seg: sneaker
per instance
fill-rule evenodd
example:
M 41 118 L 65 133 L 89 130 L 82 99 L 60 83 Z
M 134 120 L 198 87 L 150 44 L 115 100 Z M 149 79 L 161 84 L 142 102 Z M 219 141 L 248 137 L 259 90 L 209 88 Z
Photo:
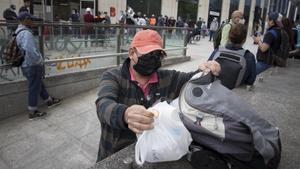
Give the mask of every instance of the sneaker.
M 56 98 L 52 98 L 52 100 L 47 102 L 48 108 L 54 107 L 55 106 L 61 104 L 62 100 L 63 99 Z
M 43 117 L 47 115 L 47 113 L 45 112 L 41 112 L 37 110 L 33 112 L 30 112 L 28 115 L 29 120 L 31 120 Z

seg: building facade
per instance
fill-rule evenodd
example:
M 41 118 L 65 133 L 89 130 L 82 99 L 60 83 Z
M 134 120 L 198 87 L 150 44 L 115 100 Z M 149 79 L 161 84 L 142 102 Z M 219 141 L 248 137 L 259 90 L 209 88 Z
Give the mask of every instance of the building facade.
M 136 12 L 141 12 L 149 17 L 153 14 L 156 16 L 161 15 L 166 15 L 170 17 L 178 18 L 179 16 L 187 20 L 192 20 L 196 21 L 200 16 L 209 25 L 214 17 L 218 18 L 219 22 L 225 21 L 230 18 L 231 13 L 235 10 L 239 9 L 244 13 L 244 17 L 249 30 L 252 30 L 254 22 L 261 22 L 262 26 L 264 27 L 267 14 L 271 11 L 279 12 L 285 16 L 295 21 L 299 18 L 300 9 L 299 11 L 298 9 L 300 5 L 297 0 L 32 0 L 31 11 L 33 14 L 42 18 L 47 21 L 52 21 L 57 17 L 63 20 L 68 20 L 71 14 L 72 9 L 77 9 L 82 15 L 87 7 L 91 8 L 94 14 L 98 11 L 104 12 L 105 10 L 111 17 L 112 23 L 116 23 L 120 15 L 120 11 L 125 11 L 129 6 Z M 6 0 L 0 2 L 0 11 L 4 11 L 11 4 L 15 4 L 18 10 L 23 4 L 23 0 Z

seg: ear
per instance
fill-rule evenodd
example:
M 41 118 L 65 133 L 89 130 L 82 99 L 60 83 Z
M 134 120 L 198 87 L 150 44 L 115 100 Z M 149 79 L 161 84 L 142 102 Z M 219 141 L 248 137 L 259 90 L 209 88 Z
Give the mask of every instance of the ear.
M 132 48 L 130 48 L 128 52 L 128 56 L 132 61 L 134 54 L 134 49 Z

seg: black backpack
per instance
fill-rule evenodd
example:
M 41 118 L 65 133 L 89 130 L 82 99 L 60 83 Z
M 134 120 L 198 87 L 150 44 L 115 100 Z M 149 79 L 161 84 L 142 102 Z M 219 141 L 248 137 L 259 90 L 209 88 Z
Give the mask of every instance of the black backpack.
M 220 47 L 214 55 L 213 60 L 217 61 L 220 65 L 222 70 L 218 78 L 221 80 L 221 84 L 228 88 L 228 89 L 232 89 L 238 86 L 242 83 L 243 78 L 245 74 L 247 65 L 246 60 L 244 56 L 248 51 L 243 49 L 239 50 L 231 50 L 227 49 L 224 47 Z
M 289 37 L 285 30 L 281 29 L 280 30 L 280 45 L 279 49 L 275 52 L 276 51 L 272 51 L 273 57 L 273 65 L 281 67 L 286 67 L 287 57 L 288 59 L 290 46 L 289 39 Z M 277 32 L 273 29 L 269 31 L 271 32 L 271 33 L 277 40 L 278 36 Z
M 4 60 L 6 64 L 8 64 L 13 67 L 17 67 L 21 66 L 24 60 L 24 56 L 21 52 L 17 44 L 17 40 L 16 39 L 18 34 L 27 29 L 22 29 L 15 33 L 13 34 L 10 40 L 9 40 L 7 45 L 4 50 L 3 55 Z
M 228 24 L 231 26 L 233 26 L 229 23 L 228 23 L 226 24 L 225 24 L 218 28 L 216 32 L 214 34 L 213 39 L 214 49 L 217 49 L 220 45 L 220 44 L 222 37 L 222 31 L 224 26 Z

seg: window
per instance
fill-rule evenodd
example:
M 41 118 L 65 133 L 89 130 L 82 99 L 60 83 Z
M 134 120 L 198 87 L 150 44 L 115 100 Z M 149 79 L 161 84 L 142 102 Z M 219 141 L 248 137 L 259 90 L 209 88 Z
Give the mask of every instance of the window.
M 153 13 L 155 16 L 159 16 L 161 13 L 161 0 L 127 0 L 127 8 L 128 6 L 131 7 L 133 9 L 135 13 L 141 12 L 142 14 L 146 14 L 149 18 Z
M 231 18 L 231 14 L 236 10 L 238 10 L 239 6 L 239 0 L 230 0 L 230 8 L 229 12 L 230 11 L 228 20 L 229 19 Z
M 188 21 L 190 20 L 194 22 L 196 22 L 197 18 L 198 4 L 198 0 L 179 0 L 178 3 L 178 16 L 181 16 L 184 20 Z

